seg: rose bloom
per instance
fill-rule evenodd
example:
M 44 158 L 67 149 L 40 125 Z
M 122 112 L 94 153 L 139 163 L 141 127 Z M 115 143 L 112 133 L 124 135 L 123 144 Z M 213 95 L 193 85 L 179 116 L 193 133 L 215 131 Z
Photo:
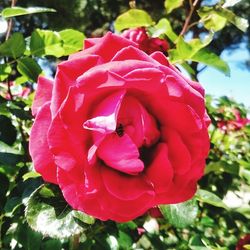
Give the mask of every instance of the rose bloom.
M 244 250 L 248 248 L 244 247 L 244 245 L 250 245 L 250 234 L 247 234 L 241 238 L 238 242 L 236 248 L 236 250 Z
M 31 132 L 30 141 L 30 151 L 36 171 L 40 173 L 44 180 L 59 185 L 66 200 L 74 209 L 79 210 L 102 220 L 110 219 L 120 222 L 129 221 L 145 213 L 149 208 L 162 204 L 179 203 L 191 198 L 196 191 L 197 180 L 203 175 L 204 167 L 209 148 L 209 141 L 207 129 L 209 119 L 205 111 L 204 94 L 203 88 L 197 83 L 184 78 L 177 69 L 170 65 L 166 57 L 160 51 L 149 55 L 138 49 L 138 45 L 129 40 L 108 32 L 103 38 L 86 39 L 83 51 L 70 56 L 68 60 L 59 64 L 54 81 L 41 77 L 38 82 L 38 86 L 32 109 L 35 119 Z
M 125 30 L 122 34 L 122 36 L 138 44 L 139 48 L 148 54 L 150 54 L 157 51 L 165 52 L 169 49 L 169 45 L 166 40 L 158 38 L 150 38 L 147 33 L 145 28 L 143 27 L 139 27 L 141 28 L 136 28 Z
M 234 114 L 235 118 L 234 120 L 222 120 L 218 121 L 217 125 L 218 127 L 219 128 L 224 131 L 238 131 L 245 127 L 246 125 L 250 124 L 250 119 L 241 117 L 241 114 L 239 110 L 237 109 L 233 109 L 232 113 Z

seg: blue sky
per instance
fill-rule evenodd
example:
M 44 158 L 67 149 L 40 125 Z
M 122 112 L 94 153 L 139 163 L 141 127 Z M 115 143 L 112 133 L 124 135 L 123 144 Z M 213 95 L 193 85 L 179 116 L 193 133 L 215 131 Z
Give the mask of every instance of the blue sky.
M 243 103 L 250 108 L 250 71 L 246 69 L 243 65 L 244 60 L 249 59 L 249 53 L 244 44 L 241 44 L 241 47 L 232 53 L 225 50 L 222 54 L 222 58 L 229 64 L 231 71 L 231 75 L 229 78 L 222 73 L 210 67 L 208 67 L 198 75 L 199 81 L 202 84 L 206 91 L 206 93 L 214 95 L 216 97 L 224 95 L 231 97 L 237 101 Z

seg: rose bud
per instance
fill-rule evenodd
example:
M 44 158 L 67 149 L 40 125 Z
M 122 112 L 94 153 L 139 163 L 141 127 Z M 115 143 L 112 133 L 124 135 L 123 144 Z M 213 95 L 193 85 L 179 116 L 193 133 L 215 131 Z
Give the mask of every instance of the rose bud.
M 125 30 L 122 34 L 122 36 L 138 44 L 140 49 L 147 53 L 148 54 L 150 54 L 157 51 L 165 52 L 169 49 L 169 45 L 166 40 L 158 38 L 150 38 L 147 33 L 145 28 L 143 27 L 139 28 L 137 28 Z
M 144 51 L 148 54 L 150 54 L 157 51 L 165 52 L 169 49 L 169 45 L 166 40 L 158 38 L 151 38 L 147 40 L 143 43 L 143 45 Z
M 204 91 L 200 84 L 185 78 L 167 59 L 161 52 L 155 52 L 149 56 L 138 48 L 137 44 L 120 36 L 115 35 L 109 32 L 103 38 L 85 39 L 84 50 L 70 56 L 68 60 L 59 64 L 54 81 L 41 77 L 38 81 L 38 86 L 32 109 L 35 120 L 31 132 L 29 149 L 36 171 L 40 173 L 45 181 L 59 185 L 65 199 L 73 209 L 79 210 L 102 220 L 110 219 L 119 222 L 129 221 L 145 213 L 148 209 L 161 204 L 170 204 L 183 202 L 193 197 L 196 191 L 197 182 L 203 174 L 205 163 L 209 148 L 209 140 L 207 128 L 209 121 L 205 108 Z
M 147 34 L 146 29 L 143 27 L 139 27 L 141 28 L 136 28 L 125 30 L 121 35 L 121 36 L 126 38 L 138 44 L 139 45 L 149 38 Z

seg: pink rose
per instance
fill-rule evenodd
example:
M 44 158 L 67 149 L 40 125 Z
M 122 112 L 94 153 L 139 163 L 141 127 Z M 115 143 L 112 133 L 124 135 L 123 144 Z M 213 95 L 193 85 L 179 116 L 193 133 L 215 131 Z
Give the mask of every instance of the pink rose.
M 145 28 L 144 27 L 140 27 L 140 28 L 129 29 L 124 31 L 122 34 L 122 36 L 138 44 L 140 49 L 147 53 L 148 54 L 150 54 L 157 51 L 165 52 L 169 49 L 169 45 L 166 40 L 158 38 L 150 38 L 147 33 Z
M 126 39 L 108 32 L 103 38 L 86 39 L 84 50 L 69 57 L 68 61 L 59 64 L 54 82 L 43 77 L 39 78 L 37 91 L 32 109 L 35 119 L 31 132 L 30 143 L 30 151 L 36 171 L 42 175 L 45 181 L 51 182 L 59 185 L 66 200 L 74 209 L 80 210 L 102 220 L 111 219 L 120 222 L 128 221 L 142 215 L 150 208 L 159 204 L 165 204 L 182 202 L 192 197 L 195 193 L 197 180 L 203 175 L 204 167 L 209 148 L 209 141 L 207 127 L 209 120 L 205 110 L 204 95 L 203 88 L 197 83 L 184 78 L 177 69 L 170 65 L 165 56 L 158 51 L 149 56 L 137 48 L 136 44 Z

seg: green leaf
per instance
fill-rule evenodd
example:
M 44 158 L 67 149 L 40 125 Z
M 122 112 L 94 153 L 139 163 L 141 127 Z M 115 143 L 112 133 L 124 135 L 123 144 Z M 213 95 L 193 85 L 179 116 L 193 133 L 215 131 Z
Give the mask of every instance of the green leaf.
M 52 12 L 56 12 L 56 10 L 50 8 L 38 7 L 30 7 L 26 8 L 18 7 L 9 7 L 2 10 L 1 14 L 3 18 L 7 18 L 19 16 L 33 14 L 37 13 Z
M 94 224 L 95 220 L 94 217 L 88 215 L 80 211 L 73 210 L 72 213 L 73 216 L 79 220 L 86 224 Z
M 225 172 L 230 174 L 239 175 L 239 166 L 235 164 L 233 164 L 233 165 L 223 161 L 220 161 L 216 162 L 210 162 L 210 163 L 206 165 L 205 172 L 205 174 L 207 174 L 211 172 L 222 173 L 220 172 Z
M 196 73 L 195 72 L 191 66 L 187 63 L 186 62 L 182 62 L 181 65 L 191 76 L 195 76 Z
M 66 29 L 59 32 L 59 33 L 63 42 L 64 54 L 65 55 L 69 55 L 78 51 L 82 49 L 83 47 L 83 42 L 85 37 L 84 34 L 76 30 L 70 29 Z
M 4 207 L 5 215 L 5 216 L 12 217 L 14 212 L 22 205 L 22 201 L 21 197 L 15 197 L 17 196 L 13 197 L 12 197 L 8 199 Z
M 220 6 L 210 7 L 205 6 L 201 8 L 200 8 L 198 12 L 199 16 L 201 17 L 201 21 L 204 22 L 204 26 L 208 29 L 212 29 L 215 31 L 217 31 L 221 29 L 225 26 L 227 21 L 231 23 L 237 27 L 239 29 L 244 32 L 246 32 L 249 25 L 247 19 L 242 18 L 237 16 L 231 11 Z
M 201 22 L 203 22 L 206 29 L 215 31 L 215 32 L 220 30 L 224 28 L 227 22 L 227 20 L 226 18 L 221 16 L 215 11 L 209 7 L 205 6 L 196 12 L 198 12 L 198 13 L 201 18 Z
M 24 174 L 22 178 L 23 178 L 23 181 L 27 181 L 25 180 L 32 178 L 36 178 L 42 175 L 39 174 L 39 173 L 32 171 L 30 172 L 29 172 L 25 174 Z
M 17 230 L 15 233 L 17 242 L 22 246 L 22 249 L 33 250 L 40 250 L 40 246 L 42 241 L 42 236 L 40 233 L 36 232 L 33 231 L 27 224 L 28 223 L 20 223 L 17 228 Z
M 30 80 L 34 82 L 36 82 L 39 75 L 41 74 L 42 70 L 38 63 L 33 59 L 29 57 L 25 57 L 20 59 L 17 61 L 17 69 L 22 75 L 26 77 Z
M 193 39 L 192 38 L 189 42 L 185 42 L 183 38 L 181 37 L 178 38 L 177 47 L 178 52 L 182 55 L 183 58 L 190 58 L 190 59 L 200 50 L 208 45 L 212 41 L 213 37 L 213 33 L 211 32 L 210 34 L 205 37 L 203 41 L 197 38 Z
M 27 77 L 22 75 L 22 76 L 17 77 L 15 80 L 15 85 L 20 85 L 28 81 L 28 78 Z
M 3 153 L 19 154 L 20 154 L 20 151 L 17 150 L 1 141 L 0 142 L 0 152 Z
M 23 54 L 25 50 L 25 41 L 22 34 L 20 33 L 14 33 L 9 39 L 0 45 L 0 56 L 5 56 L 15 58 L 15 59 L 23 55 Z
M 0 172 L 0 181 L 1 185 L 0 192 L 0 212 L 1 212 L 6 201 L 6 194 L 8 190 L 9 186 L 9 180 L 6 175 Z
M 179 7 L 183 4 L 183 0 L 165 0 L 164 5 L 166 9 L 167 13 L 167 14 L 171 13 L 173 10 Z
M 43 30 L 37 29 L 32 33 L 30 43 L 30 50 L 32 55 L 39 56 L 45 56 L 52 55 L 50 56 L 60 57 L 64 55 L 63 43 L 59 33 L 48 30 Z
M 191 60 L 202 63 L 206 65 L 210 66 L 222 72 L 227 76 L 230 76 L 230 69 L 227 63 L 214 53 L 205 48 L 203 48 L 203 49 L 197 52 L 191 59 Z
M 178 37 L 176 33 L 173 30 L 170 23 L 166 18 L 162 18 L 154 27 L 155 31 L 153 32 L 152 37 L 158 37 L 163 34 L 165 34 L 174 44 Z
M 142 27 L 147 27 L 153 25 L 154 22 L 153 21 L 148 13 L 142 10 L 136 9 L 130 9 L 130 10 L 118 16 L 116 20 L 115 21 L 114 26 L 116 31 L 121 31 L 128 28 Z
M 129 230 L 127 231 L 136 230 L 138 226 L 137 225 L 134 221 L 128 221 L 130 222 L 120 223 L 118 225 L 119 229 L 124 231 Z
M 193 39 L 188 42 L 184 41 L 183 37 L 179 37 L 176 45 L 176 49 L 173 49 L 168 51 L 171 63 L 178 63 L 182 64 L 185 61 L 192 61 L 199 62 L 217 69 L 229 76 L 230 75 L 230 71 L 229 67 L 226 62 L 224 62 L 221 58 L 204 47 L 205 47 L 211 42 L 213 37 L 213 33 L 211 33 L 202 41 L 199 39 Z
M 36 231 L 41 232 L 45 236 L 49 236 L 53 238 L 65 238 L 82 233 L 85 229 L 77 223 L 75 219 L 76 212 L 70 209 L 69 205 L 65 201 L 58 187 L 54 185 L 45 184 L 41 186 L 33 192 L 28 200 L 26 209 L 25 214 L 28 224 Z M 77 214 L 77 218 L 84 218 L 78 214 Z M 83 221 L 88 221 L 85 216 Z
M 225 18 L 230 22 L 233 24 L 239 29 L 244 32 L 246 32 L 249 26 L 248 20 L 237 16 L 231 11 L 227 9 L 225 9 L 221 7 L 220 6 L 217 10 L 221 16 Z
M 10 65 L 6 64 L 1 64 L 0 67 L 0 82 L 4 81 L 10 74 L 12 69 L 11 69 Z
M 202 240 L 201 240 L 199 235 L 194 235 L 194 236 L 190 238 L 189 243 L 189 248 L 192 250 L 210 250 L 210 248 L 207 248 L 206 245 L 205 246 Z
M 243 215 L 248 219 L 250 219 L 250 208 L 248 205 L 245 207 L 242 206 L 235 209 L 236 212 L 237 210 L 237 212 L 242 214 Z
M 133 242 L 132 238 L 127 233 L 120 231 L 119 232 L 119 236 L 117 240 L 118 240 L 119 246 L 122 249 L 131 249 Z
M 17 131 L 15 127 L 12 123 L 11 119 L 9 117 L 2 115 L 0 115 L 0 125 L 1 123 L 0 130 L 0 140 L 5 143 L 9 145 L 11 145 L 15 142 L 17 135 Z M 4 146 L 2 145 L 4 144 L 0 144 L 0 147 Z
M 242 167 L 240 167 L 240 172 L 239 173 L 240 177 L 245 178 L 249 185 L 250 183 L 250 170 L 246 169 Z
M 22 157 L 23 156 L 15 154 L 9 153 L 4 153 L 0 152 L 0 164 L 9 165 L 13 166 L 17 164 L 17 163 L 21 161 Z
M 214 227 L 215 221 L 211 218 L 207 216 L 203 217 L 202 217 L 200 221 L 200 224 L 206 227 Z
M 43 240 L 42 247 L 41 249 L 46 250 L 60 250 L 64 248 L 62 248 L 62 244 L 59 240 L 55 239 L 49 239 L 44 242 Z
M 206 203 L 214 206 L 223 208 L 228 209 L 229 209 L 225 203 L 216 195 L 215 194 L 208 191 L 207 190 L 199 189 L 198 191 L 197 189 L 196 196 L 195 194 L 196 199 L 204 203 Z
M 195 199 L 192 199 L 185 202 L 177 204 L 165 205 L 161 205 L 159 206 L 160 210 L 165 218 L 169 221 L 168 222 L 178 228 L 183 228 L 188 226 L 194 223 L 196 218 L 198 214 L 198 208 L 197 203 Z

